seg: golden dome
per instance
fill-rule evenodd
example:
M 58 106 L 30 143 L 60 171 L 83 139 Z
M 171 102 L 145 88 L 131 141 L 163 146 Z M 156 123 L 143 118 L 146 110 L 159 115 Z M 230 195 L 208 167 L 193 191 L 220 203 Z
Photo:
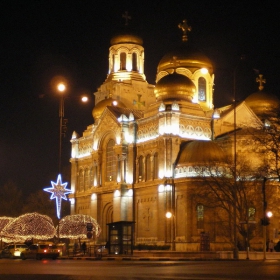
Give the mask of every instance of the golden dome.
M 172 69 L 181 67 L 190 69 L 191 70 L 190 68 L 194 68 L 194 70 L 200 69 L 203 68 L 207 68 L 210 74 L 214 73 L 213 72 L 213 68 L 212 63 L 208 57 L 198 50 L 186 44 L 186 42 L 183 42 L 181 46 L 178 48 L 170 52 L 163 56 L 158 65 L 158 67 L 157 72 L 164 71 L 168 69 Z
M 134 44 L 143 45 L 143 41 L 141 37 L 133 33 L 134 32 L 123 30 L 125 31 L 120 32 L 112 37 L 111 42 L 110 40 L 111 45 L 122 44 Z
M 274 95 L 266 92 L 260 91 L 258 91 L 248 96 L 245 100 L 246 104 L 250 107 L 257 116 L 269 115 L 271 113 L 275 112 L 275 110 L 280 108 L 280 100 Z
M 105 99 L 96 104 L 97 105 L 93 108 L 92 113 L 94 120 L 95 120 L 99 119 L 103 112 L 106 108 L 107 107 L 111 106 L 116 107 L 126 108 L 126 106 L 121 102 L 117 100 L 110 97 L 110 98 Z
M 187 77 L 183 75 L 175 73 L 169 75 L 167 75 L 160 79 L 156 85 L 154 90 L 157 100 L 162 100 L 175 99 L 192 101 L 196 88 L 193 82 Z
M 223 151 L 215 142 L 211 141 L 207 141 L 197 140 L 199 141 L 194 141 L 189 143 L 181 150 L 178 161 L 178 165 L 191 164 L 207 164 L 215 162 L 220 162 L 224 161 L 224 153 Z

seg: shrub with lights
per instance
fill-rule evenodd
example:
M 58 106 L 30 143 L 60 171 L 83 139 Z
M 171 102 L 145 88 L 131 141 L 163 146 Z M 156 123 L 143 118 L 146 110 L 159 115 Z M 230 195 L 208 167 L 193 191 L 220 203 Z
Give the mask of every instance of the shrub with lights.
M 59 232 L 59 238 L 80 239 L 78 238 L 83 239 L 87 238 L 87 224 L 92 222 L 93 228 L 92 230 L 95 235 L 95 238 L 99 236 L 101 232 L 101 229 L 99 225 L 96 221 L 95 219 L 88 215 L 78 214 L 74 215 L 70 215 L 66 216 L 59 221 L 59 224 L 58 228 Z
M 33 213 L 29 213 L 25 214 L 13 219 L 5 226 L 1 232 L 2 240 L 5 242 L 23 242 L 30 239 L 47 240 L 53 238 L 56 234 L 56 230 L 54 226 L 53 222 L 50 217 L 35 212 Z

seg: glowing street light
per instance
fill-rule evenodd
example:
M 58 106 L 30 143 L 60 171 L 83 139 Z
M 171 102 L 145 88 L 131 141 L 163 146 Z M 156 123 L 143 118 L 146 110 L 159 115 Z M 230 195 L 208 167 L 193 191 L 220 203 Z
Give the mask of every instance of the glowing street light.
M 59 110 L 59 118 L 60 122 L 59 131 L 59 165 L 58 170 L 59 168 L 59 173 L 61 173 L 61 166 L 62 148 L 62 136 L 65 135 L 66 125 L 67 121 L 68 120 L 64 119 L 64 93 L 66 90 L 66 85 L 63 83 L 59 83 L 57 86 L 58 91 L 61 93 L 60 99 Z
M 172 213 L 171 212 L 167 212 L 166 214 L 166 218 L 170 219 L 172 217 Z
M 64 92 L 66 89 L 66 88 L 65 84 L 61 83 L 59 83 L 57 87 L 57 88 L 60 92 Z
M 176 247 L 175 249 L 175 217 L 169 210 L 165 215 L 167 219 L 172 219 L 171 222 L 171 250 L 174 251 L 175 251 Z
M 274 215 L 273 214 L 271 211 L 268 211 L 266 214 L 267 217 L 270 218 Z
M 82 102 L 85 103 L 89 101 L 89 100 L 88 96 L 82 96 L 81 99 Z

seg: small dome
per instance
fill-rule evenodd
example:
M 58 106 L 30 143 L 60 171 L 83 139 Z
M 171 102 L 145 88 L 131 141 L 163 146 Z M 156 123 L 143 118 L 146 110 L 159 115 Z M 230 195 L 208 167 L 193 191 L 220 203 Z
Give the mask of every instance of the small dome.
M 143 45 L 143 41 L 141 37 L 128 30 L 122 30 L 124 31 L 120 31 L 117 35 L 116 33 L 112 38 L 110 42 L 112 44 L 110 45 L 123 44 L 134 44 Z
M 250 107 L 257 116 L 261 116 L 268 115 L 274 112 L 275 112 L 275 110 L 280 108 L 280 100 L 274 95 L 266 92 L 260 91 L 258 91 L 248 96 L 245 100 L 246 104 Z
M 204 164 L 216 162 L 220 162 L 224 161 L 224 153 L 223 151 L 215 142 L 211 141 L 193 141 L 184 146 L 180 153 L 178 163 L 178 165 L 189 164 Z
M 156 85 L 154 90 L 157 100 L 163 100 L 176 99 L 192 101 L 196 88 L 193 82 L 187 77 L 183 75 L 175 73 L 172 74 L 168 75 L 167 75 L 160 79 Z
M 200 69 L 203 68 L 207 68 L 210 74 L 214 73 L 213 72 L 213 68 L 212 63 L 208 57 L 198 50 L 186 44 L 186 42 L 183 42 L 178 48 L 170 52 L 163 56 L 158 65 L 157 73 L 158 72 L 162 71 L 166 71 L 167 69 L 183 67 L 183 68 L 187 68 L 191 70 L 190 68 L 194 68 L 194 70 Z
M 108 98 L 101 101 L 93 108 L 92 113 L 94 120 L 95 120 L 99 119 L 106 107 L 112 106 L 113 107 L 117 107 L 126 108 L 126 106 L 121 102 L 115 99 L 111 98 Z

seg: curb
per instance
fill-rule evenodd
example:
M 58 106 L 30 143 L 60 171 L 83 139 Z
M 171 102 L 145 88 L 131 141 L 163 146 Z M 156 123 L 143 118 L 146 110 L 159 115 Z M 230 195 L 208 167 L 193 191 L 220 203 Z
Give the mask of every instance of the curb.
M 96 257 L 95 257 L 94 257 L 72 256 L 74 257 L 60 257 L 57 259 L 64 260 L 81 260 L 100 261 L 230 261 L 228 260 L 237 261 L 233 259 L 225 259 L 205 258 L 182 258 L 154 257 L 115 257 L 103 256 L 101 259 Z

